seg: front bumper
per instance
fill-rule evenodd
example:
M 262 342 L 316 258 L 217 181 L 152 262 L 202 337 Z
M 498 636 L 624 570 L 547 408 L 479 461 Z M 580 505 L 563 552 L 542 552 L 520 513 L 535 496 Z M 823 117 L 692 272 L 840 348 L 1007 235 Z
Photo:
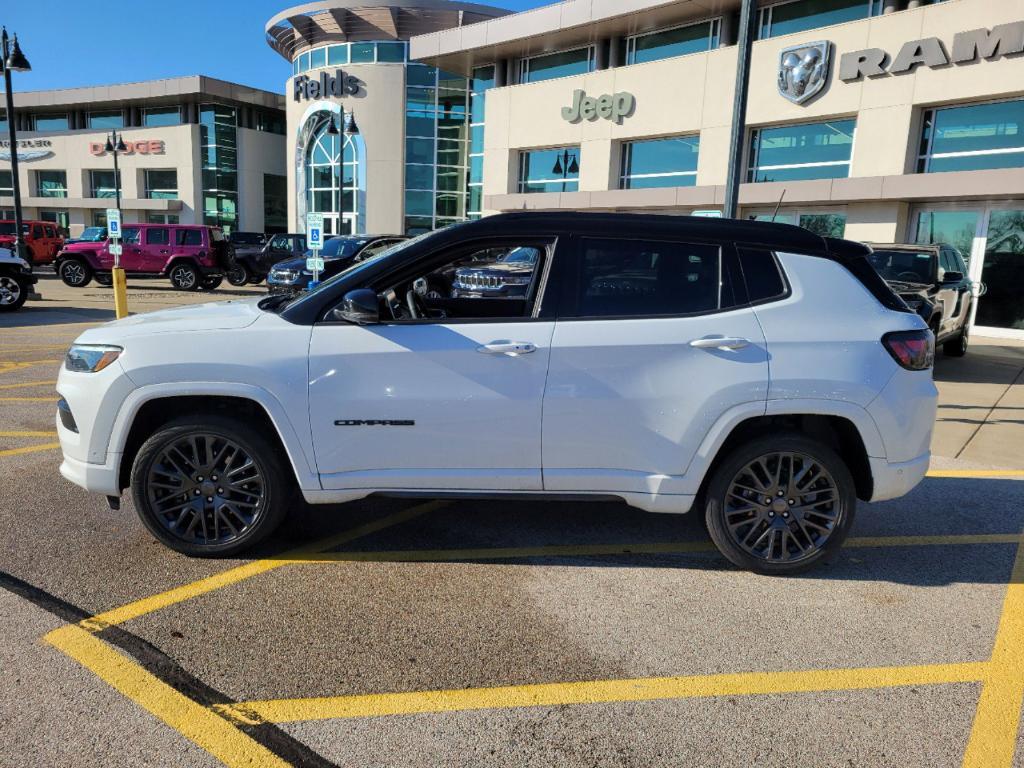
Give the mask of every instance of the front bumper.
M 307 290 L 312 277 L 300 276 L 296 281 L 288 283 L 276 282 L 272 276 L 267 278 L 266 282 L 269 294 L 274 295 L 296 295 Z
M 117 453 L 108 454 L 107 464 L 94 464 L 82 461 L 69 456 L 65 452 L 62 464 L 60 466 L 60 473 L 66 479 L 88 491 L 109 496 L 121 496 L 119 485 L 119 473 L 121 454 Z
M 873 480 L 873 491 L 871 502 L 886 501 L 904 496 L 916 487 L 926 475 L 930 462 L 931 455 L 929 451 L 923 455 L 909 461 L 890 463 L 886 459 L 874 458 L 869 459 Z

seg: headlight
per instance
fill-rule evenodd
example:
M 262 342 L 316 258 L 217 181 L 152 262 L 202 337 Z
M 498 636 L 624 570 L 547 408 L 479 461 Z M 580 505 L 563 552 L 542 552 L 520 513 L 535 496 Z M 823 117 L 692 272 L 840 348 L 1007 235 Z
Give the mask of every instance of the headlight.
M 79 372 L 99 372 L 117 360 L 123 350 L 118 346 L 98 345 L 76 345 L 71 346 L 65 357 L 65 368 L 70 371 Z

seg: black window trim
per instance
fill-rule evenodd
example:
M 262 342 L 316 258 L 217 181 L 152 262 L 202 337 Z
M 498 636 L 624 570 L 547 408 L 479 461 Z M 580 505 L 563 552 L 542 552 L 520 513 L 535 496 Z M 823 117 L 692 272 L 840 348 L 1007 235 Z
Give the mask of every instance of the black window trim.
M 744 243 L 736 243 L 737 257 L 737 263 L 743 280 L 746 302 L 745 306 L 756 307 L 784 301 L 792 296 L 793 292 L 791 283 L 778 255 L 778 251 L 768 247 Z M 783 292 L 777 295 L 752 301 L 750 299 L 751 292 L 747 276 L 743 268 L 743 262 L 739 255 L 739 250 L 744 248 L 769 254 L 781 278 L 783 285 Z

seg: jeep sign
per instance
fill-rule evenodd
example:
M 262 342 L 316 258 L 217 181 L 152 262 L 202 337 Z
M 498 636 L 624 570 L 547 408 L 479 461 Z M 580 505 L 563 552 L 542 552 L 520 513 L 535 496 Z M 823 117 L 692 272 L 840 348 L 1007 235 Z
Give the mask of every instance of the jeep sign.
M 294 78 L 293 83 L 293 97 L 295 101 L 325 98 L 329 96 L 339 97 L 358 95 L 362 82 L 352 75 L 347 75 L 343 70 L 338 69 L 333 77 L 326 72 L 321 72 L 318 79 L 312 79 L 305 75 Z
M 624 92 L 598 97 L 587 97 L 584 90 L 574 90 L 573 101 L 570 106 L 562 108 L 561 113 L 563 119 L 571 123 L 576 123 L 583 119 L 593 121 L 599 118 L 610 120 L 620 125 L 623 118 L 631 116 L 637 103 L 633 94 Z
M 865 49 L 844 54 L 840 61 L 838 77 L 844 81 L 854 81 L 864 77 L 876 77 L 888 74 L 900 74 L 912 71 L 917 65 L 923 65 L 931 68 L 973 62 L 979 58 L 988 59 L 1021 54 L 1024 50 L 1024 21 L 995 26 L 991 30 L 984 28 L 957 33 L 953 38 L 952 53 L 948 54 L 941 40 L 932 37 L 905 43 L 891 63 L 888 52 L 877 48 Z

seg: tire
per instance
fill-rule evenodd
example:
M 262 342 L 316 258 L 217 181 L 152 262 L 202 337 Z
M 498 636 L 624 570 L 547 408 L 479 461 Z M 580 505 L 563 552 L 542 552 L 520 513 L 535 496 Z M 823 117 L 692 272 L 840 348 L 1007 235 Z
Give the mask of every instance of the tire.
M 0 272 L 0 312 L 14 311 L 23 306 L 30 292 L 30 285 L 25 279 L 17 275 L 6 272 Z
M 814 567 L 842 545 L 853 523 L 856 510 L 856 493 L 854 481 L 846 464 L 832 448 L 820 441 L 793 433 L 782 433 L 775 436 L 757 438 L 736 448 L 721 461 L 713 472 L 707 489 L 705 515 L 708 531 L 715 545 L 726 558 L 741 568 L 768 575 L 787 575 L 799 573 Z M 786 488 L 780 490 L 773 479 L 777 473 Z M 789 481 L 796 474 L 795 482 L 805 484 L 796 491 Z M 811 478 L 810 483 L 799 475 L 806 470 Z
M 266 276 L 264 275 L 254 275 L 249 279 L 248 284 L 253 285 L 259 285 L 265 280 Z
M 111 287 L 113 284 L 113 278 L 111 274 L 95 273 L 94 278 L 99 285 L 103 287 Z
M 239 420 L 218 414 L 197 414 L 179 418 L 163 426 L 143 444 L 133 463 L 131 481 L 133 499 L 140 518 L 152 535 L 167 547 L 192 557 L 223 557 L 235 555 L 254 546 L 274 532 L 283 520 L 295 494 L 291 471 L 279 450 L 253 427 Z M 171 485 L 181 485 L 182 493 L 167 489 Z M 233 474 L 234 488 L 224 480 Z
M 58 268 L 58 272 L 63 282 L 70 287 L 82 288 L 87 286 L 92 280 L 94 276 L 94 272 L 90 265 L 83 260 L 78 258 L 68 258 L 62 260 Z
M 200 280 L 200 289 L 204 291 L 213 291 L 221 285 L 224 279 L 224 275 L 216 274 L 218 275 L 204 276 Z
M 252 277 L 252 271 L 244 264 L 235 262 L 226 272 L 226 277 L 229 283 L 233 286 L 239 287 L 244 285 L 251 281 Z
M 192 264 L 186 262 L 182 262 L 172 266 L 168 273 L 168 277 L 173 287 L 179 290 L 188 291 L 198 290 L 200 286 L 200 276 L 196 267 Z
M 969 343 L 969 329 L 965 326 L 957 336 L 943 343 L 943 351 L 945 355 L 952 357 L 963 357 L 967 354 Z

